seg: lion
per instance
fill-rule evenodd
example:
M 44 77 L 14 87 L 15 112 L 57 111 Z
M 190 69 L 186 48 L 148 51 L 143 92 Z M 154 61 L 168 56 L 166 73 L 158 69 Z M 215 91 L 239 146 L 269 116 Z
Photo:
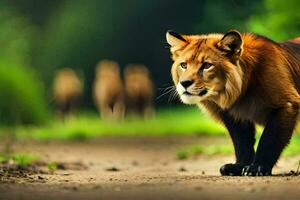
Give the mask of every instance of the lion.
M 265 37 L 251 33 L 241 33 L 235 30 L 222 34 L 192 35 L 182 35 L 172 31 L 167 32 L 166 39 L 169 44 L 173 62 L 171 71 L 174 84 L 181 101 L 186 104 L 195 104 L 206 110 L 226 127 L 232 139 L 235 151 L 236 162 L 223 165 L 220 169 L 221 175 L 246 176 L 263 176 L 272 174 L 272 169 L 290 140 L 297 121 L 300 101 L 300 47 L 299 38 L 279 43 Z M 264 126 L 264 130 L 260 139 L 256 152 L 253 147 L 255 142 L 255 123 Z
M 53 83 L 53 92 L 54 100 L 59 114 L 63 116 L 64 116 L 69 114 L 75 111 L 80 105 L 81 100 L 83 91 L 83 87 L 81 82 L 80 80 L 74 71 L 70 68 L 64 68 L 59 70 L 58 70 L 55 75 Z
M 125 109 L 124 100 L 124 93 L 123 84 L 120 76 L 120 72 L 119 65 L 115 61 L 107 60 L 102 60 L 97 64 L 96 71 L 96 76 L 94 84 L 93 93 L 95 104 L 98 109 L 99 113 L 101 114 L 101 118 L 107 120 L 120 120 L 124 118 Z
M 153 83 L 150 77 L 150 73 L 148 69 L 144 65 L 138 64 L 128 64 L 124 71 L 124 80 L 126 99 L 126 112 L 128 116 L 133 116 L 145 118 L 150 118 L 154 116 L 154 112 L 153 103 L 154 92 Z

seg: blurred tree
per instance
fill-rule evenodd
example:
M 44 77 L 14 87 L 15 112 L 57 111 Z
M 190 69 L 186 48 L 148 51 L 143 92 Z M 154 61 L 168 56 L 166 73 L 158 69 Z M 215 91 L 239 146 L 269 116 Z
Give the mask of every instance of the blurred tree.
M 2 4 L 0 7 L 0 41 L 1 45 L 0 62 L 0 124 L 5 124 L 12 125 L 20 123 L 38 123 L 45 122 L 47 115 L 47 106 L 42 91 L 42 85 L 32 68 L 29 67 L 30 65 L 31 41 L 36 33 L 34 26 L 21 15 Z
M 225 1 L 221 0 L 217 0 L 209 1 L 211 0 L 206 0 L 203 10 L 203 17 L 196 26 L 196 29 L 201 31 L 210 33 L 213 32 L 225 32 L 231 29 L 236 29 L 242 32 L 246 32 L 248 27 L 247 27 L 245 22 L 249 17 L 253 13 L 254 13 L 257 8 L 260 4 L 260 0 L 251 0 L 253 1 L 245 0 L 229 0 Z
M 300 23 L 299 0 L 290 0 L 286 1 L 278 0 L 264 0 L 262 7 L 258 13 L 250 18 L 248 25 L 249 29 L 254 32 L 261 34 L 276 40 L 284 40 L 299 36 L 300 36 Z
M 19 15 L 14 11 L 4 7 L 0 7 L 0 24 L 1 30 L 0 34 L 1 48 L 0 61 L 8 63 L 14 63 L 18 65 L 29 65 L 31 61 L 31 57 L 32 49 L 31 42 L 36 34 L 36 30 L 34 26 L 31 25 L 29 21 L 28 21 L 23 17 Z
M 25 66 L 18 66 L 11 63 L 0 62 L 0 124 L 5 125 L 30 124 L 38 124 L 45 123 L 48 116 L 48 112 L 41 84 L 37 79 L 35 74 L 32 69 Z

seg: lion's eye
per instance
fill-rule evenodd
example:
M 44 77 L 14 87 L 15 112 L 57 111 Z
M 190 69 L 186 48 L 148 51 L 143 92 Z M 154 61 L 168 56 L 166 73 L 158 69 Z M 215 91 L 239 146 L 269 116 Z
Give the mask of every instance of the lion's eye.
M 211 63 L 205 62 L 204 62 L 201 67 L 201 69 L 208 69 L 213 65 Z
M 183 69 L 187 69 L 187 63 L 186 62 L 182 62 L 181 64 L 180 62 L 180 67 Z

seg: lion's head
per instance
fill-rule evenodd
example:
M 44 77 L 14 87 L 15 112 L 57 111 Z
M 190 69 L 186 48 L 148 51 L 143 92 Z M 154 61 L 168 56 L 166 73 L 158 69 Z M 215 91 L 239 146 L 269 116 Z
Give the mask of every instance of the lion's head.
M 102 60 L 97 64 L 96 69 L 96 78 L 103 79 L 119 79 L 120 75 L 120 73 L 119 64 L 116 62 L 112 60 Z
M 227 108 L 231 106 L 241 94 L 243 73 L 239 65 L 239 59 L 242 54 L 243 41 L 240 33 L 236 31 L 230 31 L 225 34 L 193 35 L 181 35 L 169 30 L 166 35 L 167 42 L 169 43 L 173 61 L 174 61 L 171 72 L 174 84 L 182 102 L 186 104 L 198 104 L 204 101 L 213 101 L 218 104 L 221 108 Z

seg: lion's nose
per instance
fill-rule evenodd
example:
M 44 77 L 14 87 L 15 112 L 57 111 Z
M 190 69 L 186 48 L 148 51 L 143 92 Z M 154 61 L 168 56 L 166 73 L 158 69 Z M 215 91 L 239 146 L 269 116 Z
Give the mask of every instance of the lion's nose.
M 180 81 L 180 84 L 185 88 L 187 88 L 193 84 L 193 80 L 187 79 L 186 80 Z

